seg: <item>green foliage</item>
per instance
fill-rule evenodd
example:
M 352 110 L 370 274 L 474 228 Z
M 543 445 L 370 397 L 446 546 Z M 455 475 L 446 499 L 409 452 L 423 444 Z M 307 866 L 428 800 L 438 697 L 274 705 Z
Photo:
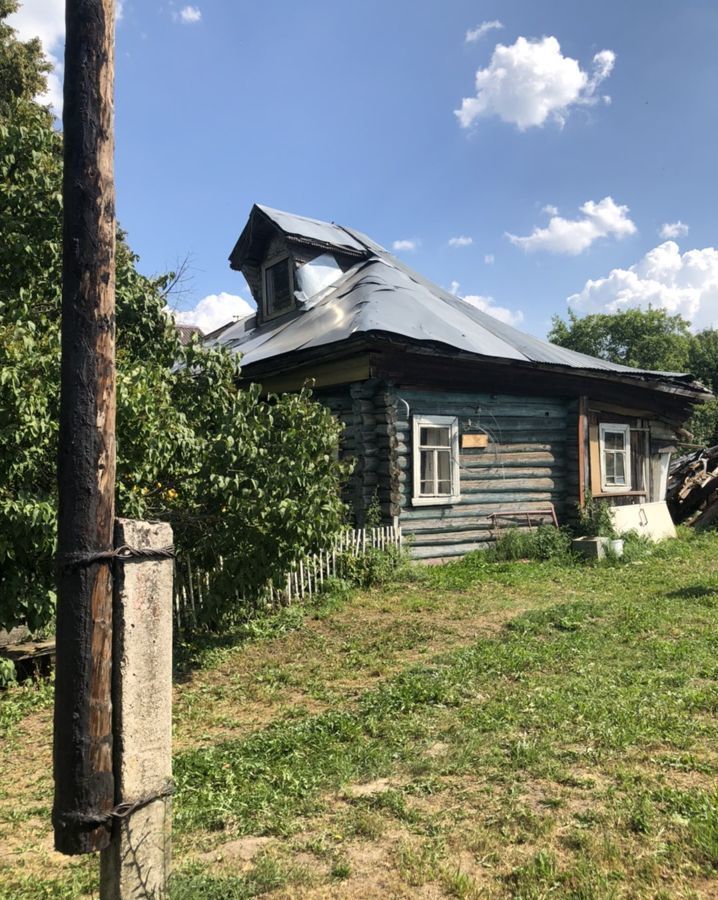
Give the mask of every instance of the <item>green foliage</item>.
M 623 563 L 630 563 L 650 557 L 657 548 L 657 545 L 644 535 L 640 535 L 634 530 L 619 535 L 624 542 L 624 551 L 621 559 Z
M 424 895 L 594 898 L 691 896 L 714 882 L 718 861 L 718 795 L 715 790 L 718 683 L 715 649 L 718 620 L 717 536 L 679 529 L 680 539 L 654 545 L 651 560 L 621 566 L 565 566 L 559 562 L 478 562 L 422 567 L 423 581 L 354 595 L 337 615 L 316 623 L 304 609 L 304 633 L 205 658 L 209 670 L 179 686 L 175 712 L 181 749 L 176 759 L 175 860 L 171 897 L 244 898 L 276 891 L 280 895 L 337 894 L 344 859 L 383 857 L 386 893 L 406 894 L 425 883 Z M 85 884 L 72 873 L 47 873 L 48 809 L 36 813 L 41 762 L 19 754 L 18 788 L 0 804 L 0 830 L 23 842 L 23 860 L 8 858 L 0 876 L 6 898 L 77 897 L 96 886 L 97 860 L 86 859 L 95 880 Z M 233 842 L 242 835 L 281 835 L 250 863 L 242 862 Z M 22 730 L 41 746 L 50 725 L 45 715 Z M 254 694 L 270 672 L 289 676 L 271 694 Z M 483 861 L 478 887 L 460 874 L 470 859 Z M 360 793 L 355 787 L 384 778 L 389 789 Z M 353 865 L 351 886 L 361 893 L 363 871 Z M 400 634 L 424 637 L 410 648 L 394 639 Z M 253 707 L 259 696 L 265 713 L 258 722 Z M 462 571 L 464 580 L 450 582 L 447 573 Z M 358 662 L 374 650 L 369 668 Z
M 4 688 L 11 684 L 15 683 L 16 679 L 16 673 L 14 664 L 11 660 L 0 657 L 0 689 Z
M 610 511 L 610 507 L 605 500 L 595 499 L 590 490 L 587 490 L 583 505 L 578 505 L 578 522 L 576 530 L 579 535 L 590 537 L 615 537 L 616 533 Z
M 382 523 L 382 518 L 381 505 L 379 499 L 378 492 L 375 491 L 371 501 L 366 510 L 365 514 L 364 527 L 368 529 L 380 527 Z
M 258 596 L 269 581 L 281 586 L 293 560 L 324 547 L 339 529 L 346 513 L 339 497 L 339 481 L 346 470 L 335 458 L 340 428 L 327 409 L 311 400 L 309 391 L 261 400 L 258 387 L 239 393 L 233 387 L 234 374 L 224 366 L 220 378 L 202 388 L 201 394 L 209 397 L 191 413 L 197 425 L 192 443 L 200 450 L 191 452 L 185 471 L 168 470 L 157 477 L 157 487 L 146 496 L 151 506 L 141 513 L 152 518 L 162 514 L 172 522 L 178 546 L 191 551 L 192 564 L 211 573 L 210 588 L 202 612 L 204 625 L 215 628 L 228 618 L 246 615 L 249 610 L 236 610 L 235 595 Z M 178 392 L 187 391 L 186 398 L 178 398 L 174 408 L 186 408 L 194 403 L 196 371 L 204 351 L 196 350 L 191 365 L 177 375 Z M 143 496 L 140 484 L 133 484 L 135 498 Z
M 398 548 L 390 547 L 383 550 L 376 548 L 370 548 L 357 556 L 347 554 L 342 560 L 340 566 L 343 578 L 353 585 L 364 588 L 387 583 L 396 579 L 407 565 L 407 559 Z
M 236 593 L 254 594 L 283 573 L 289 560 L 317 549 L 338 529 L 345 515 L 338 488 L 347 468 L 337 461 L 338 424 L 306 391 L 294 396 L 261 398 L 259 388 L 238 391 L 239 359 L 222 348 L 205 349 L 197 342 L 182 348 L 165 308 L 171 275 L 148 279 L 137 271 L 137 259 L 119 232 L 117 254 L 117 513 L 122 516 L 170 520 L 179 552 L 191 551 L 194 565 L 218 573 L 220 556 L 225 565 L 212 584 L 211 622 L 218 622 L 234 604 Z M 35 43 L 21 45 L 4 21 L 15 3 L 0 0 L 0 69 L 10 60 L 26 67 L 0 88 L 0 351 L 0 628 L 24 623 L 36 631 L 53 617 L 57 442 L 61 290 L 62 136 L 54 130 L 50 113 L 31 99 L 47 68 Z
M 714 397 L 707 402 L 696 408 L 686 427 L 692 432 L 694 443 L 708 446 L 715 446 L 718 442 L 718 397 Z
M 88 855 L 72 863 L 55 876 L 56 869 L 47 868 L 45 877 L 39 879 L 37 873 L 33 873 L 13 875 L 2 884 L 2 900 L 78 900 L 78 898 L 91 898 L 97 896 L 98 878 L 96 856 Z
M 690 345 L 689 356 L 689 370 L 700 380 L 715 393 L 718 393 L 718 329 L 708 328 L 694 334 Z
M 498 561 L 512 561 L 524 559 L 548 561 L 549 560 L 561 560 L 568 561 L 571 557 L 571 534 L 565 529 L 546 525 L 542 525 L 531 531 L 515 528 L 507 529 L 496 542 L 494 546 L 485 552 L 488 559 Z
M 710 328 L 692 334 L 688 321 L 679 315 L 670 315 L 666 310 L 650 308 L 646 310 L 630 309 L 611 314 L 592 314 L 581 317 L 571 310 L 566 321 L 555 315 L 547 339 L 566 348 L 633 367 L 663 371 L 690 372 L 707 387 L 718 393 L 718 330 Z M 714 400 L 697 408 L 686 426 L 698 443 L 711 445 L 718 442 L 718 401 Z
M 331 876 L 333 880 L 338 881 L 346 880 L 351 874 L 351 865 L 349 861 L 346 857 L 342 856 L 334 860 L 331 867 Z
M 18 0 L 0 0 L 0 117 L 6 116 L 9 108 L 17 97 L 30 100 L 46 88 L 46 74 L 50 71 L 50 66 L 43 56 L 40 39 L 36 38 L 27 42 L 21 42 L 16 39 L 14 30 L 7 24 L 6 19 L 18 10 Z
M 0 737 L 6 738 L 11 733 L 15 726 L 33 710 L 46 708 L 51 705 L 54 697 L 54 681 L 48 680 L 30 681 L 18 684 L 9 683 L 0 694 Z
M 632 367 L 668 371 L 688 371 L 692 339 L 688 321 L 679 315 L 669 315 L 664 309 L 628 309 L 621 312 L 610 314 L 592 314 L 580 317 L 571 309 L 566 322 L 558 316 L 553 317 L 551 330 L 548 335 L 549 340 L 563 347 Z

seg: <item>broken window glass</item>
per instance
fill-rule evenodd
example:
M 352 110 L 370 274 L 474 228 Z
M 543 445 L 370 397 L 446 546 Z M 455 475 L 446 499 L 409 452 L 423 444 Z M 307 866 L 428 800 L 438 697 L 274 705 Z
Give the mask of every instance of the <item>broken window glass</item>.
M 266 308 L 267 315 L 271 316 L 289 309 L 293 306 L 292 287 L 291 259 L 287 258 L 265 268 Z

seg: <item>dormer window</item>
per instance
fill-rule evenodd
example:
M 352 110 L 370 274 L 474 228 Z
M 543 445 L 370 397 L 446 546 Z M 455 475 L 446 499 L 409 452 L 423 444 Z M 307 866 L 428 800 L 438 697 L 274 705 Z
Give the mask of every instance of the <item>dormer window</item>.
M 294 285 L 293 264 L 291 255 L 269 261 L 263 267 L 264 305 L 264 313 L 266 318 L 272 318 L 290 310 L 295 307 L 294 294 Z

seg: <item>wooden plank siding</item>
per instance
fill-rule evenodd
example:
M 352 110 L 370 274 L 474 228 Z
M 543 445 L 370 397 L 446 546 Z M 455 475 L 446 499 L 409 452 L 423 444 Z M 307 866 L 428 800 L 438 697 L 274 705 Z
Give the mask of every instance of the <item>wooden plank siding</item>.
M 402 528 L 415 558 L 424 559 L 458 556 L 471 550 L 487 546 L 495 537 L 496 530 L 525 523 L 525 517 L 493 519 L 491 513 L 546 510 L 552 503 L 560 517 L 578 494 L 576 473 L 568 473 L 570 452 L 576 457 L 576 402 L 558 398 L 408 389 L 395 389 L 396 399 L 397 468 Z M 460 433 L 486 433 L 490 439 L 486 448 L 465 448 L 460 451 L 460 500 L 452 505 L 413 507 L 411 416 L 432 414 L 458 417 Z

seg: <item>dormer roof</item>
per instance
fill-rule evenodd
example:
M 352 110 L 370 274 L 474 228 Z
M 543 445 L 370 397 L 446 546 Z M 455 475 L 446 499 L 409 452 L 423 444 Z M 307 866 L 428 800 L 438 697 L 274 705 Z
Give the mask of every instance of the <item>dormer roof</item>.
M 248 220 L 229 257 L 231 269 L 240 270 L 247 261 L 255 261 L 260 258 L 269 237 L 278 228 L 290 242 L 311 246 L 319 251 L 329 251 L 334 250 L 344 255 L 366 257 L 370 251 L 367 245 L 371 243 L 368 239 L 341 226 L 277 210 L 267 206 L 255 204 L 252 209 Z

